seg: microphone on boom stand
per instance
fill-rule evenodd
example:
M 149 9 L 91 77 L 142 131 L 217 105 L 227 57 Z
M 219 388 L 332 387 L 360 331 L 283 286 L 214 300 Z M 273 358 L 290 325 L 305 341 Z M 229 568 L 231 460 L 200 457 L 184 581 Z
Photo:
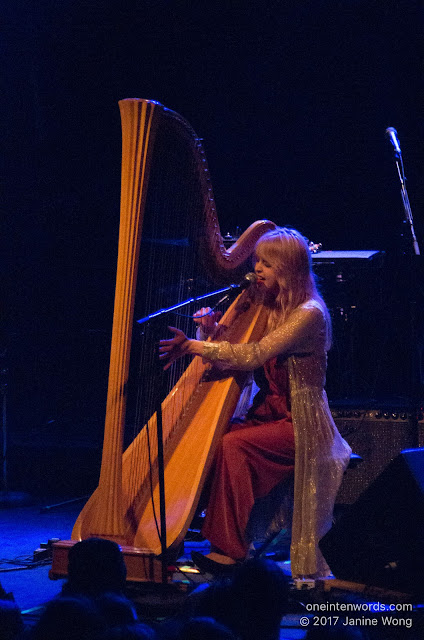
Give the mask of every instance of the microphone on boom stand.
M 257 282 L 257 277 L 255 273 L 249 271 L 243 278 L 238 285 L 230 285 L 230 291 L 224 296 L 219 300 L 215 306 L 217 306 L 230 300 L 235 298 L 234 294 L 237 295 L 249 287 Z
M 405 216 L 405 220 L 409 225 L 412 238 L 413 250 L 415 255 L 420 255 L 420 250 L 414 229 L 412 212 L 406 187 L 406 179 L 400 146 L 397 135 L 397 131 L 392 127 L 388 127 L 384 133 L 391 143 L 394 149 L 394 156 L 401 186 L 401 194 Z

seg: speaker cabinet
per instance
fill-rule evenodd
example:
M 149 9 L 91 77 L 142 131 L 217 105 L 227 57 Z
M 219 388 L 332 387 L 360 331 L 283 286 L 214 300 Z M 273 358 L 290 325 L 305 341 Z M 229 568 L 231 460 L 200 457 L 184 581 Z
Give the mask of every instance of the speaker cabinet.
M 412 449 L 404 451 L 392 461 L 372 483 L 354 504 L 347 506 L 339 519 L 321 540 L 319 545 L 323 554 L 336 578 L 421 596 L 424 592 L 424 449 Z
M 364 460 L 353 470 L 349 470 L 345 475 L 336 500 L 337 504 L 352 504 L 379 474 L 403 449 L 412 448 L 424 445 L 424 431 L 422 417 L 419 423 L 406 409 L 390 407 L 367 409 L 355 409 L 343 407 L 333 407 L 332 412 L 334 420 L 340 432 L 350 445 L 354 453 L 360 455 Z

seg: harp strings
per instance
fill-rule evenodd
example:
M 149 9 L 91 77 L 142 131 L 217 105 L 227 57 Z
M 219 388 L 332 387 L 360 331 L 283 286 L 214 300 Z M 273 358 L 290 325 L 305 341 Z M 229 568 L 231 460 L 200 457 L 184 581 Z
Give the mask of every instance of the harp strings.
M 154 370 L 157 336 L 132 322 L 160 308 L 168 307 L 189 296 L 194 297 L 238 279 L 234 272 L 244 267 L 258 234 L 275 226 L 267 221 L 254 222 L 240 239 L 239 250 L 229 253 L 224 251 L 207 170 L 207 164 L 199 140 L 188 123 L 176 114 L 151 101 L 133 99 L 120 101 L 122 128 L 121 214 L 116 287 L 103 451 L 99 485 L 77 519 L 72 534 L 73 539 L 101 535 L 158 552 L 159 548 L 149 496 L 149 474 L 156 473 L 157 443 L 154 414 L 155 408 L 154 395 L 158 385 Z M 177 543 L 187 526 L 204 480 L 204 471 L 210 463 L 216 441 L 229 419 L 238 391 L 238 382 L 231 379 L 201 385 L 202 394 L 196 385 L 205 367 L 197 357 L 194 367 L 190 366 L 178 385 L 183 391 L 174 394 L 175 388 L 164 401 L 165 427 L 164 439 L 171 444 L 166 454 L 167 513 L 172 521 L 169 538 Z M 239 326 L 239 336 L 259 335 L 262 327 L 259 310 L 252 308 Z M 188 247 L 203 246 L 203 256 L 210 258 L 206 270 L 216 282 L 212 285 L 204 275 L 205 271 L 185 252 Z M 179 318 L 172 322 L 192 334 L 194 328 L 190 321 Z M 173 384 L 181 371 L 181 363 L 177 363 L 169 375 L 169 383 Z M 148 357 L 139 357 L 144 344 Z M 165 336 L 167 320 L 159 331 Z M 186 508 L 181 511 L 182 499 Z M 160 253 L 151 253 L 155 247 Z M 227 316 L 233 317 L 233 308 Z
M 212 252 L 204 251 L 200 257 L 198 248 L 210 234 L 206 232 L 205 209 L 213 203 L 211 188 L 207 187 L 207 204 L 205 204 L 204 163 L 199 167 L 198 157 L 193 152 L 193 137 L 188 141 L 186 133 L 182 134 L 165 118 L 156 132 L 154 155 L 152 159 L 143 225 L 134 312 L 134 319 L 142 318 L 162 308 L 166 308 L 190 297 L 195 297 L 216 288 L 209 280 L 200 261 Z M 126 421 L 124 439 L 128 448 L 124 454 L 125 463 L 123 467 L 124 512 L 135 511 L 137 506 L 151 491 L 150 477 L 156 482 L 158 445 L 155 417 L 159 379 L 157 373 L 157 339 L 168 334 L 167 325 L 177 326 L 190 336 L 194 336 L 195 326 L 191 319 L 175 316 L 162 319 L 155 326 L 135 325 L 131 350 L 130 375 L 128 383 Z M 169 393 L 164 404 L 163 438 L 165 448 L 182 429 L 185 417 L 195 402 L 201 385 L 196 390 L 193 380 L 200 378 L 205 367 L 197 357 L 184 386 L 178 382 L 178 393 Z M 161 390 L 163 396 L 173 389 L 182 375 L 188 360 L 177 361 L 166 375 L 167 387 Z M 195 144 L 198 151 L 200 144 L 196 137 Z M 219 234 L 218 226 L 214 223 L 215 232 Z M 188 309 L 191 315 L 196 308 Z
M 171 393 L 164 404 L 163 419 L 163 433 L 165 453 L 168 447 L 172 448 L 172 439 L 178 440 L 185 431 L 193 409 L 196 405 L 196 399 L 202 395 L 203 381 L 208 379 L 209 365 L 205 366 L 199 358 L 195 358 L 190 367 L 190 378 L 188 386 L 178 384 L 178 393 Z M 143 427 L 138 435 L 144 435 L 143 447 L 138 449 L 138 456 L 133 458 L 132 470 L 131 499 L 135 501 L 142 498 L 146 499 L 146 492 L 150 494 L 148 499 L 152 499 L 153 487 L 151 483 L 151 478 L 155 478 L 153 484 L 157 483 L 157 437 L 156 424 L 154 420 L 148 420 L 148 411 L 142 423 Z M 176 378 L 180 379 L 185 362 L 177 361 L 172 367 L 168 382 L 171 387 Z M 225 328 L 219 339 L 232 339 L 233 332 L 237 330 L 237 319 L 229 328 Z M 156 516 L 156 526 L 159 534 L 158 520 L 159 504 L 153 505 Z M 141 476 L 146 480 L 140 491 L 140 480 Z M 193 387 L 192 378 L 201 382 Z M 181 319 L 187 322 L 192 323 L 191 319 Z
M 194 240 L 193 218 L 199 210 L 200 198 L 192 191 L 195 184 L 195 168 L 192 159 L 188 170 L 180 149 L 168 159 L 161 155 L 161 161 L 153 170 L 153 186 L 150 190 L 145 216 L 145 239 L 141 246 L 138 278 L 140 285 L 136 296 L 141 296 L 143 310 L 150 312 L 175 304 L 195 294 L 196 276 L 202 269 L 193 246 Z M 187 335 L 194 335 L 194 323 L 191 319 L 172 316 L 157 320 L 153 324 L 143 328 L 138 340 L 136 399 L 134 409 L 128 412 L 130 440 L 140 439 L 141 432 L 146 432 L 142 436 L 143 446 L 133 447 L 128 484 L 128 498 L 131 503 L 140 491 L 140 479 L 151 477 L 151 465 L 156 462 L 158 448 L 156 422 L 150 419 L 157 409 L 159 386 L 164 397 L 173 388 L 181 376 L 188 361 L 176 362 L 166 377 L 167 386 L 162 384 L 163 378 L 158 372 L 157 349 L 158 338 L 168 334 L 167 325 L 179 326 Z M 175 394 L 168 402 L 163 436 L 165 445 L 178 418 L 182 400 Z M 192 314 L 194 309 L 186 309 Z M 173 175 L 170 179 L 170 167 Z M 185 178 L 180 177 L 183 172 Z

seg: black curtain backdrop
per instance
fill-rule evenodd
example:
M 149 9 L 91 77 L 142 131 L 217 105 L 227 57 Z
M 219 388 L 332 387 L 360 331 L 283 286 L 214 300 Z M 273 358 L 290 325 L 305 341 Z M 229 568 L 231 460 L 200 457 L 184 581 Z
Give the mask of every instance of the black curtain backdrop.
M 424 253 L 423 232 L 423 33 L 423 10 L 420 1 L 370 0 L 245 1 L 88 0 L 16 0 L 3 6 L 5 25 L 0 46 L 3 83 L 3 274 L 4 340 L 10 360 L 11 428 L 53 420 L 62 415 L 102 414 L 106 391 L 108 341 L 111 328 L 118 235 L 121 139 L 118 99 L 129 97 L 153 98 L 182 114 L 203 139 L 210 166 L 222 232 L 233 231 L 263 217 L 295 227 L 326 249 L 380 249 L 402 261 L 403 210 L 392 150 L 383 133 L 388 126 L 396 127 L 401 143 L 418 238 Z

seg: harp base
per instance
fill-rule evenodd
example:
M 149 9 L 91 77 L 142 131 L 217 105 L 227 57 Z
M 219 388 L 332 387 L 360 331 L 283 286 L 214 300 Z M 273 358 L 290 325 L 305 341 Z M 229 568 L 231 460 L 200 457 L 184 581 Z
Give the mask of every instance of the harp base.
M 125 564 L 127 569 L 127 582 L 145 582 L 162 583 L 162 562 L 151 550 L 127 546 L 121 546 Z M 49 572 L 49 578 L 53 580 L 67 577 L 68 569 L 68 558 L 69 550 L 78 542 L 73 540 L 62 540 L 52 545 L 52 566 Z M 168 571 L 167 579 L 170 583 L 172 572 Z

